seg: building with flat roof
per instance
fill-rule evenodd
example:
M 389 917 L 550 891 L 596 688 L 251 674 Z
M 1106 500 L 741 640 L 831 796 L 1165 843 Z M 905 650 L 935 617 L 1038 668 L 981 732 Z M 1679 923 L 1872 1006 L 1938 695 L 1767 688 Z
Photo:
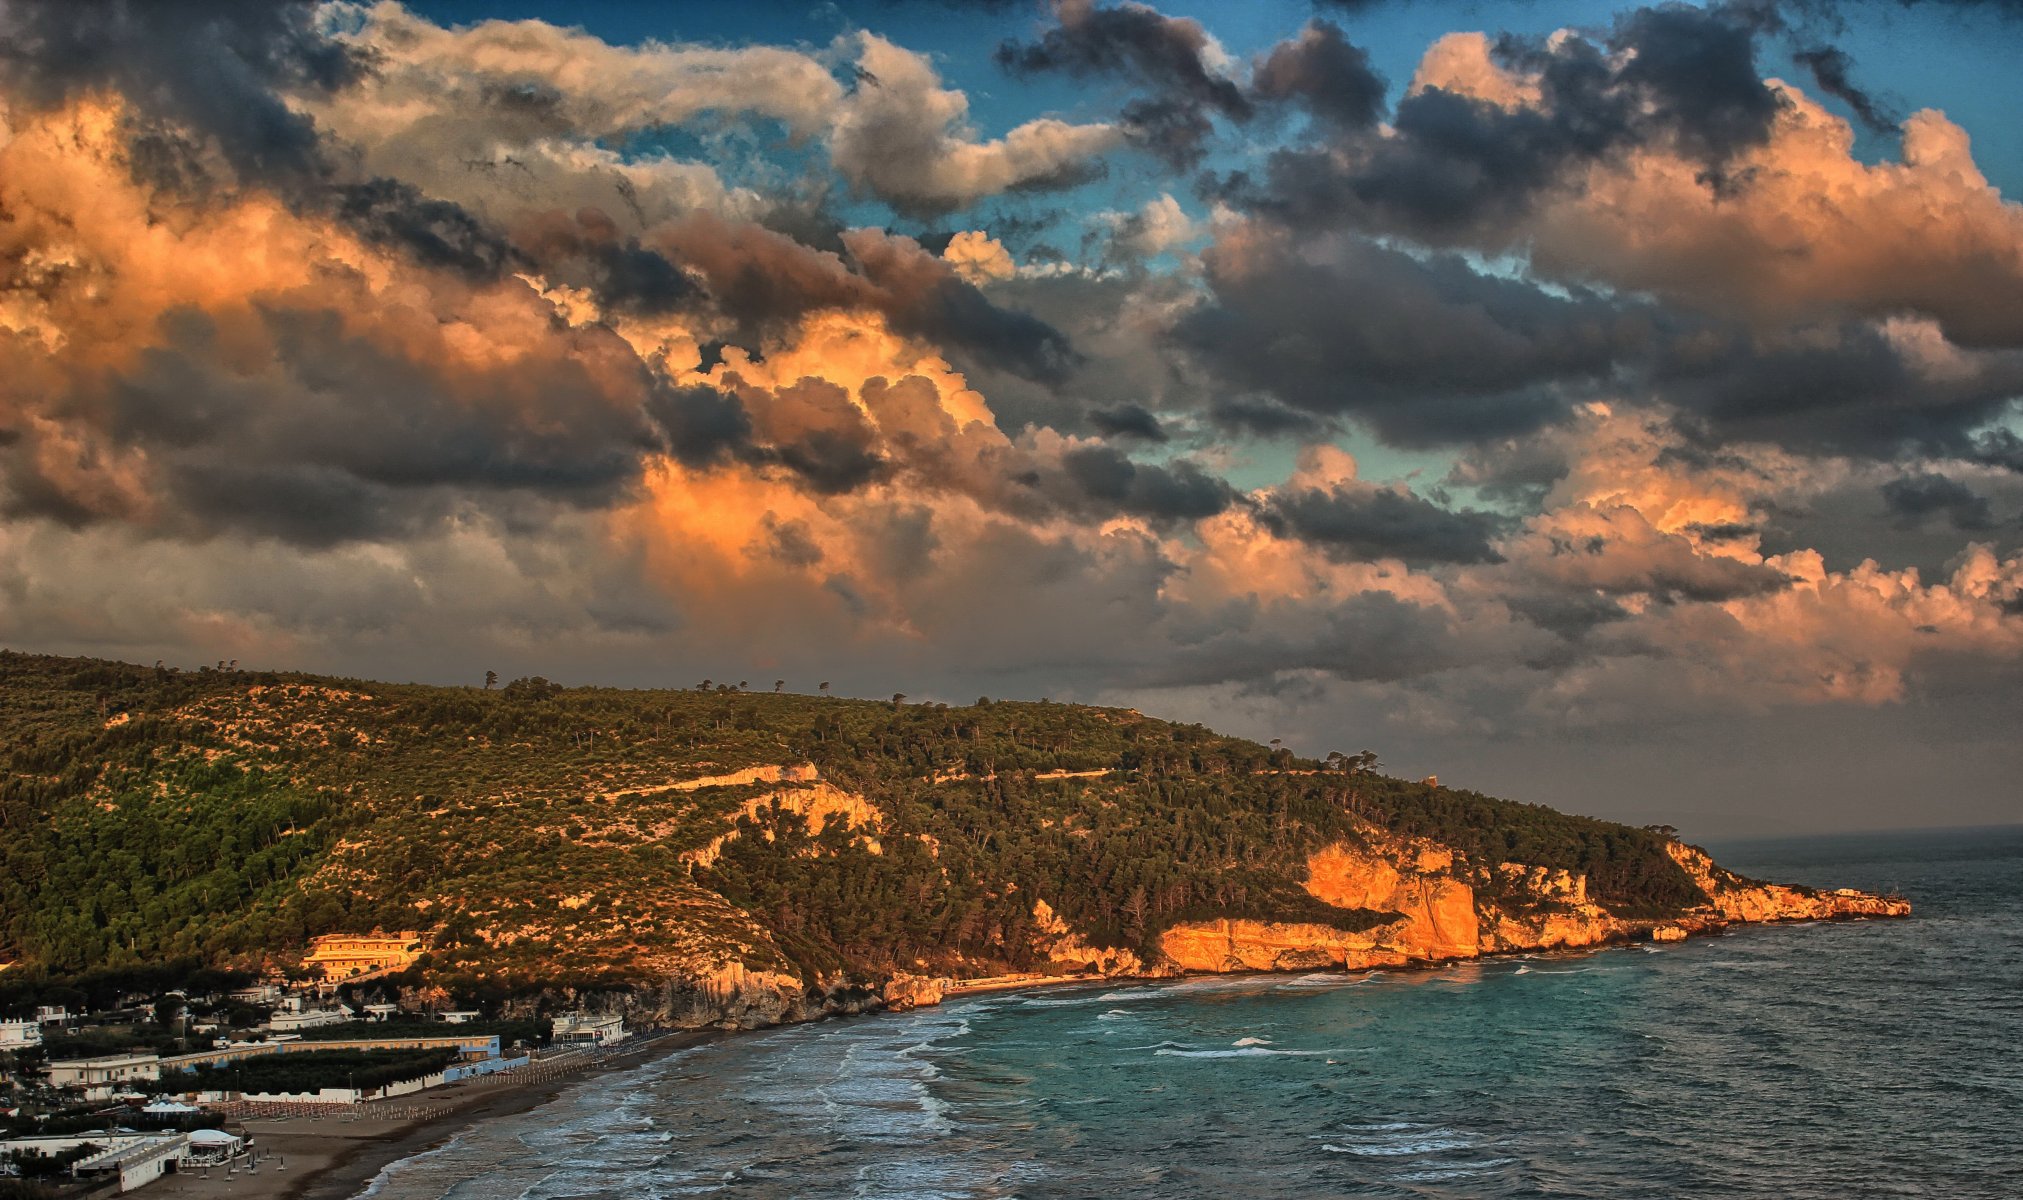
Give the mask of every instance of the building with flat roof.
M 423 949 L 418 931 L 383 932 L 375 931 L 370 934 L 330 934 L 312 939 L 310 952 L 302 961 L 303 968 L 319 972 L 326 981 L 335 982 L 383 973 L 404 970 L 420 957 Z
M 629 1035 L 624 1026 L 623 1016 L 617 1015 L 598 1015 L 576 1012 L 555 1017 L 552 1021 L 551 1034 L 553 1041 L 559 1044 L 581 1044 L 606 1045 L 622 1041 Z
M 17 1051 L 36 1047 L 42 1045 L 42 1033 L 40 1024 L 33 1021 L 0 1021 L 0 1052 Z
M 87 1099 L 108 1099 L 119 1085 L 136 1080 L 154 1080 L 159 1077 L 160 1058 L 153 1054 L 103 1056 L 85 1059 L 52 1061 L 47 1069 L 51 1086 L 83 1088 Z

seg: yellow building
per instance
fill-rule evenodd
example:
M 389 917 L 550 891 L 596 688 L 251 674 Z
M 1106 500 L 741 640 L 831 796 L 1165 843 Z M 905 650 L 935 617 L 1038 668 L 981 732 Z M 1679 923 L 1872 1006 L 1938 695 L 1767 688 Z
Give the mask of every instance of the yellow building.
M 422 948 L 419 933 L 413 930 L 388 934 L 376 930 L 370 934 L 333 934 L 312 939 L 310 952 L 301 962 L 305 969 L 320 971 L 326 980 L 339 981 L 366 975 L 403 970 L 421 956 Z

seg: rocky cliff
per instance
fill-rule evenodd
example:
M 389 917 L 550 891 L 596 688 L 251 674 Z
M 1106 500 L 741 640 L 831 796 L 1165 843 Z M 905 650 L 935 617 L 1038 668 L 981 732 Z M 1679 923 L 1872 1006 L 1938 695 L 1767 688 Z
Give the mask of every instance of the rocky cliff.
M 1304 887 L 1312 897 L 1345 910 L 1375 910 L 1393 917 L 1380 927 L 1353 933 L 1321 924 L 1222 919 L 1178 924 L 1161 934 L 1158 967 L 1183 973 L 1373 967 L 1467 959 L 1489 954 L 1585 947 L 1637 938 L 1673 940 L 1739 923 L 1907 916 L 1909 901 L 1846 889 L 1826 891 L 1752 881 L 1719 867 L 1703 850 L 1674 841 L 1666 849 L 1704 894 L 1704 902 L 1663 918 L 1621 917 L 1589 899 L 1586 878 L 1578 873 L 1521 863 L 1471 864 L 1452 849 L 1426 840 L 1393 840 L 1372 829 L 1363 844 L 1334 843 L 1309 856 Z

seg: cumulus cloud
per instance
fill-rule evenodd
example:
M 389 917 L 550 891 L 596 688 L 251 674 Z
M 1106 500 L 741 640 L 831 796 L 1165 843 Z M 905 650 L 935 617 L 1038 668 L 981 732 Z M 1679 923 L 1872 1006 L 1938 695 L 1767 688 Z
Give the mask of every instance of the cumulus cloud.
M 1072 695 L 1190 706 L 1332 744 L 1351 718 L 1396 736 L 1479 747 L 1715 721 L 1887 706 L 1912 714 L 2008 694 L 2023 647 L 2021 554 L 2015 208 L 1985 181 L 1958 126 L 1930 112 L 1907 121 L 1900 161 L 1856 161 L 1847 124 L 1759 70 L 1740 10 L 1659 9 L 1541 40 L 1456 34 L 1434 43 L 1387 120 L 1383 80 L 1342 29 L 1321 20 L 1238 62 L 1202 23 L 1135 5 L 1071 4 L 999 56 L 1014 78 L 1128 94 L 1116 118 L 1078 124 L 1037 112 L 991 134 L 929 58 L 868 31 L 820 48 L 617 43 L 532 20 L 447 27 L 389 4 L 212 6 L 185 31 L 134 5 L 8 6 L 0 94 L 0 639 L 37 648 L 465 679 L 483 668 L 653 684 L 758 668 L 846 679 L 864 693 Z M 1028 197 L 1086 180 L 1133 140 L 1157 153 L 1131 169 L 1192 168 L 1234 127 L 1260 139 L 1251 177 L 1116 179 L 1115 195 Z
M 969 102 L 960 92 L 943 88 L 925 57 L 864 32 L 858 57 L 859 85 L 839 109 L 832 135 L 832 159 L 849 182 L 909 213 L 930 214 L 962 208 L 981 197 L 1012 190 L 1045 190 L 1087 181 L 1098 168 L 1097 157 L 1121 143 L 1121 132 L 1106 124 L 1074 125 L 1047 117 L 1028 122 L 989 142 L 978 141 L 965 122 Z
M 1587 295 L 1555 296 L 1520 281 L 1485 275 L 1453 255 L 1417 256 L 1354 235 L 1294 240 L 1257 225 L 1227 226 L 1203 256 L 1211 299 L 1177 321 L 1171 338 L 1235 382 L 1270 395 L 1295 409 L 1322 416 L 1353 415 L 1391 440 L 1414 445 L 1468 441 L 1536 427 L 1564 411 L 1564 394 L 1546 385 L 1606 378 L 1620 353 L 1633 352 L 1651 334 L 1641 314 Z

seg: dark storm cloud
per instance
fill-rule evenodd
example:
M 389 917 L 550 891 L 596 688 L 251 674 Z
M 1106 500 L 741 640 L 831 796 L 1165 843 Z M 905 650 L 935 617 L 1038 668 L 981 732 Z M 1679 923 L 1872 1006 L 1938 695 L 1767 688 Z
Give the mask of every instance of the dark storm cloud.
M 1095 409 L 1090 412 L 1089 419 L 1093 428 L 1104 436 L 1114 438 L 1134 438 L 1157 443 L 1167 442 L 1168 435 L 1155 415 L 1141 406 L 1133 404 L 1125 404 L 1109 409 Z
M 737 398 L 708 386 L 676 387 L 657 382 L 645 411 L 662 433 L 669 453 L 685 465 L 695 469 L 733 460 L 752 460 L 756 454 L 750 416 Z
M 514 248 L 536 263 L 551 281 L 589 289 L 605 311 L 630 314 L 663 314 L 702 298 L 702 288 L 666 255 L 621 232 L 614 220 L 600 209 L 585 207 L 572 217 L 553 211 L 531 220 L 517 235 Z
M 852 229 L 839 235 L 841 254 L 817 250 L 784 233 L 754 225 L 734 224 L 700 213 L 660 237 L 652 248 L 700 279 L 714 308 L 738 325 L 734 343 L 755 347 L 808 313 L 827 308 L 872 308 L 884 314 L 898 332 L 936 342 L 960 365 L 970 361 L 1029 380 L 1052 384 L 1063 379 L 1080 358 L 1068 336 L 1032 313 L 1000 305 L 912 239 L 872 229 Z
M 1937 474 L 1920 474 L 1889 481 L 1879 489 L 1887 507 L 1902 524 L 1915 526 L 1934 516 L 1942 516 L 1954 529 L 1964 532 L 1979 532 L 1992 528 L 1994 521 L 1990 501 L 1958 481 Z
M 1647 376 L 1656 394 L 1687 414 L 1682 430 L 1705 445 L 1734 440 L 1765 440 L 1799 453 L 1839 453 L 1890 460 L 1905 454 L 1976 456 L 1973 432 L 2008 411 L 2023 384 L 2023 355 L 2012 352 L 1965 358 L 1958 370 L 1932 374 L 1881 330 L 1867 322 L 1758 331 L 1742 325 L 1681 321 L 1659 343 Z
M 1287 407 L 1268 397 L 1223 397 L 1212 402 L 1207 411 L 1210 422 L 1225 433 L 1269 439 L 1290 438 L 1305 440 L 1326 430 L 1325 423 L 1311 414 Z
M 1167 465 L 1135 463 L 1122 453 L 1108 447 L 1090 446 L 1072 449 L 1061 457 L 1067 478 L 1080 490 L 1083 500 L 1097 508 L 1158 521 L 1203 519 L 1226 510 L 1237 498 L 1230 485 L 1194 464 L 1183 460 Z
M 1263 100 L 1296 102 L 1322 120 L 1344 128 L 1360 130 L 1374 125 L 1382 115 L 1386 86 L 1384 79 L 1371 66 L 1366 52 L 1348 41 L 1339 27 L 1326 20 L 1314 20 L 1297 39 L 1278 44 L 1257 67 L 1251 84 L 1256 95 Z
M 1132 681 L 1147 687 L 1237 682 L 1265 693 L 1283 685 L 1285 673 L 1323 673 L 1342 680 L 1387 681 L 1410 679 L 1475 662 L 1484 648 L 1457 634 L 1447 613 L 1378 590 L 1349 594 L 1329 606 L 1314 626 L 1284 628 L 1232 614 L 1225 625 L 1201 633 L 1140 670 L 1143 677 Z
M 258 329 L 220 330 L 211 317 L 188 309 L 164 314 L 158 344 L 137 353 L 130 365 L 106 371 L 66 398 L 66 414 L 102 452 L 144 457 L 152 480 L 144 508 L 83 508 L 43 480 L 47 457 L 4 450 L 9 510 L 16 515 L 45 515 L 74 524 L 125 518 L 164 534 L 193 540 L 238 531 L 314 546 L 413 532 L 467 505 L 507 514 L 542 505 L 582 508 L 608 507 L 638 481 L 643 458 L 663 440 L 639 409 L 649 377 L 615 378 L 597 365 L 618 355 L 608 332 L 584 331 L 580 351 L 550 350 L 493 372 L 466 376 L 354 330 L 340 311 L 274 307 L 257 312 Z M 575 398 L 566 420 L 551 420 L 549 405 L 558 394 Z M 260 354 L 244 352 L 257 335 Z
M 50 108 L 86 91 L 109 88 L 123 94 L 143 121 L 161 117 L 215 138 L 226 158 L 241 175 L 278 180 L 307 180 L 323 173 L 314 122 L 285 105 L 277 89 L 336 90 L 354 81 L 370 66 L 355 53 L 316 31 L 312 5 L 279 0 L 16 0 L 0 6 L 0 85 L 19 101 Z
M 1891 133 L 1898 123 L 1874 98 L 1853 83 L 1852 76 L 1853 61 L 1845 52 L 1835 47 L 1821 46 L 1794 52 L 1793 59 L 1808 70 L 1821 90 L 1842 100 L 1870 130 L 1880 133 Z
M 1057 383 L 1065 379 L 1078 356 L 1066 334 L 1035 316 L 995 304 L 974 285 L 950 273 L 925 292 L 906 297 L 889 311 L 896 329 L 937 342 L 995 368 L 1045 383 Z
M 1278 536 L 1298 538 L 1318 546 L 1333 556 L 1353 562 L 1393 558 L 1421 567 L 1439 563 L 1492 563 L 1504 561 L 1491 543 L 1506 525 L 1502 518 L 1486 512 L 1449 510 L 1413 494 L 1369 486 L 1348 485 L 1331 489 L 1297 488 L 1275 492 L 1260 509 L 1260 520 Z
M 519 260 L 503 236 L 454 202 L 427 197 L 412 185 L 386 177 L 336 188 L 334 216 L 363 237 L 379 245 L 396 248 L 417 262 L 460 272 L 473 279 L 492 279 Z
M 2008 428 L 1998 428 L 1982 432 L 1970 439 L 1968 457 L 1987 465 L 1998 466 L 2023 475 L 2023 438 Z
M 1325 417 L 1354 416 L 1396 443 L 1419 445 L 1474 441 L 1531 429 L 1562 414 L 1567 400 L 1554 388 L 1605 379 L 1620 355 L 1638 352 L 1650 337 L 1644 317 L 1592 296 L 1555 297 L 1523 282 L 1483 275 L 1453 256 L 1417 257 L 1358 238 L 1344 237 L 1305 247 L 1272 237 L 1216 246 L 1203 255 L 1213 300 L 1182 317 L 1171 337 L 1234 385 L 1268 393 L 1291 408 Z
M 1031 43 L 1003 42 L 994 55 L 1000 66 L 1019 76 L 1061 71 L 1075 78 L 1106 77 L 1120 79 L 1144 89 L 1149 94 L 1124 105 L 1122 121 L 1139 143 L 1178 170 L 1190 169 L 1202 159 L 1217 116 L 1238 123 L 1248 122 L 1255 109 L 1239 84 L 1211 68 L 1203 57 L 1210 43 L 1207 33 L 1196 20 L 1167 17 L 1146 6 L 1134 4 L 1104 8 L 1082 0 L 1068 0 L 1059 8 L 1059 23 Z
M 1263 182 L 1238 174 L 1218 185 L 1218 194 L 1233 203 L 1302 227 L 1358 226 L 1406 232 L 1437 240 L 1524 213 L 1538 196 L 1567 182 L 1575 169 L 1646 145 L 1665 144 L 1701 161 L 1709 186 L 1721 186 L 1733 155 L 1766 140 L 1779 102 L 1756 71 L 1752 25 L 1729 11 L 1667 6 L 1624 15 L 1602 45 L 1578 35 L 1548 43 L 1505 36 L 1495 48 L 1499 59 L 1537 74 L 1542 102 L 1512 109 L 1433 87 L 1401 99 L 1385 138 L 1342 132 L 1311 145 L 1283 148 L 1270 157 Z

